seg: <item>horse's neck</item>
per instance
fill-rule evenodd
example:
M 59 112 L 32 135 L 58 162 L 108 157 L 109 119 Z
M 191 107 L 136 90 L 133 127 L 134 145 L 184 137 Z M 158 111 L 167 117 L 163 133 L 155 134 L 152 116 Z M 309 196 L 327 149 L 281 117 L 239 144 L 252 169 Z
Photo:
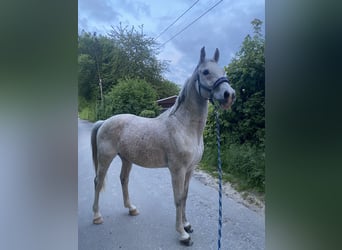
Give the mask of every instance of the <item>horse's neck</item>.
M 208 113 L 208 101 L 199 95 L 196 89 L 196 81 L 194 76 L 192 76 L 187 84 L 186 88 L 187 93 L 184 101 L 180 105 L 177 112 L 175 114 L 182 123 L 190 128 L 195 130 L 201 134 L 202 134 L 204 129 Z

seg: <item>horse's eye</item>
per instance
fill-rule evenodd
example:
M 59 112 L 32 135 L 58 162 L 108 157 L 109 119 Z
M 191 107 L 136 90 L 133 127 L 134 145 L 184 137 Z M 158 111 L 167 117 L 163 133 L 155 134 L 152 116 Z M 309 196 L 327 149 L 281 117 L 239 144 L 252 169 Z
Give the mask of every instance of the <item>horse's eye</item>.
M 209 69 L 208 71 L 207 69 L 203 71 L 204 76 L 205 75 L 208 75 L 209 73 Z

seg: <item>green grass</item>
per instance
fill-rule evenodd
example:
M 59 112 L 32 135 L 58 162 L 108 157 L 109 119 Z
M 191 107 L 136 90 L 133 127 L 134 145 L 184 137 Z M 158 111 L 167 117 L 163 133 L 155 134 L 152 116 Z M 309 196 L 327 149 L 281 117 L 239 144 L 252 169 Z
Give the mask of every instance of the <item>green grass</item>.
M 84 107 L 79 113 L 79 117 L 84 120 L 93 121 L 97 120 L 96 119 L 96 115 L 95 112 L 93 108 L 86 106 L 88 107 Z
M 265 191 L 265 156 L 264 151 L 254 146 L 246 144 L 245 145 L 229 144 L 231 145 L 221 145 L 222 176 L 224 182 L 230 182 L 237 191 L 249 191 L 256 192 L 263 195 Z M 216 178 L 218 177 L 217 166 L 217 147 L 205 147 L 204 153 L 199 168 L 209 173 Z

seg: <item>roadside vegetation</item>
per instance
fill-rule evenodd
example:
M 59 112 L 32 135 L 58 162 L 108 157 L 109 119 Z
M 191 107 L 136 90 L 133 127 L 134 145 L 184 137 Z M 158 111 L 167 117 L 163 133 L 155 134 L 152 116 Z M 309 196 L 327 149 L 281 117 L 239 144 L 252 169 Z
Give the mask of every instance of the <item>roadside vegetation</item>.
M 235 89 L 237 97 L 236 101 L 230 110 L 226 111 L 219 110 L 221 137 L 221 152 L 223 175 L 225 180 L 229 181 L 239 190 L 252 190 L 259 193 L 264 193 L 265 189 L 265 64 L 264 51 L 265 41 L 261 31 L 261 21 L 256 19 L 252 23 L 254 30 L 253 36 L 247 35 L 244 40 L 241 47 L 229 65 L 224 67 L 231 85 Z M 216 126 L 213 106 L 211 105 L 209 111 L 207 125 L 204 133 L 205 149 L 201 164 L 201 168 L 213 174 L 217 174 L 217 157 Z
M 156 42 L 144 34 L 141 28 L 137 29 L 120 26 L 112 28 L 111 32 L 105 36 L 90 33 L 85 31 L 81 32 L 78 37 L 78 106 L 79 118 L 91 121 L 107 118 L 115 114 L 124 113 L 130 113 L 147 117 L 154 117 L 160 114 L 160 109 L 156 104 L 156 100 L 178 94 L 180 89 L 178 85 L 162 77 L 164 72 L 167 68 L 167 63 L 157 59 L 158 51 Z M 265 193 L 265 64 L 264 51 L 265 41 L 261 31 L 261 21 L 257 19 L 252 21 L 254 33 L 246 36 L 239 50 L 229 65 L 225 67 L 228 78 L 237 95 L 236 101 L 229 111 L 220 111 L 221 145 L 221 152 L 223 175 L 224 181 L 230 181 L 237 190 L 251 190 L 260 194 Z M 204 133 L 205 148 L 200 168 L 216 176 L 217 172 L 217 155 L 216 128 L 213 105 L 210 105 L 207 123 Z
M 80 118 L 92 121 L 100 119 L 105 119 L 115 114 L 126 112 L 138 115 L 144 114 L 150 117 L 159 115 L 160 110 L 156 104 L 156 100 L 173 95 L 177 95 L 180 89 L 178 85 L 162 77 L 163 72 L 167 69 L 167 63 L 163 61 L 159 61 L 156 56 L 159 52 L 155 41 L 144 34 L 141 28 L 130 28 L 119 25 L 111 30 L 108 35 L 100 35 L 83 31 L 78 36 L 78 104 L 78 110 Z

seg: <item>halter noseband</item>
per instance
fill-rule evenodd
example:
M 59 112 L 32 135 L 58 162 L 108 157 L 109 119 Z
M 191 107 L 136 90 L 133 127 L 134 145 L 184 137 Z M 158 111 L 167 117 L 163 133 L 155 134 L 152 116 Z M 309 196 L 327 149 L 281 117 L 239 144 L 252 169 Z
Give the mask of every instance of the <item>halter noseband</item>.
M 201 83 L 200 79 L 199 74 L 197 74 L 197 78 L 199 93 L 200 96 L 204 98 L 201 93 L 201 87 L 210 93 L 210 97 L 206 99 L 208 99 L 213 105 L 213 91 L 221 84 L 225 82 L 227 82 L 229 84 L 228 78 L 226 77 L 222 77 L 218 78 L 212 86 L 207 86 Z

